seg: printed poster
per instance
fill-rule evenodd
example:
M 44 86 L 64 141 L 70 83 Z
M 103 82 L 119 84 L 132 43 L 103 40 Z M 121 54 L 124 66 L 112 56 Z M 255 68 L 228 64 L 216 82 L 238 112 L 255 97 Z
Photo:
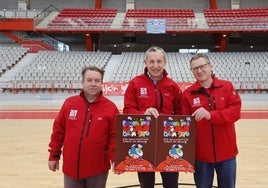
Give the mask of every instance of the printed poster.
M 195 137 L 195 121 L 193 116 L 172 115 L 160 115 L 157 119 L 149 115 L 133 115 L 121 114 L 116 116 L 116 139 L 115 162 L 115 171 L 132 172 L 150 172 L 154 171 L 163 172 L 194 172 Z

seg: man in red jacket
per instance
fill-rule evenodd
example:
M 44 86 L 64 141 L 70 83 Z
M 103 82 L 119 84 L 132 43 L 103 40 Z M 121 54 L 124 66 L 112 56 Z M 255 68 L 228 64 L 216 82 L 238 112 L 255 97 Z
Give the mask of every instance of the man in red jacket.
M 55 171 L 59 169 L 59 162 L 63 146 L 63 162 L 64 184 L 64 188 L 105 188 L 110 164 L 114 162 L 115 148 L 115 115 L 119 113 L 118 109 L 114 103 L 106 98 L 102 94 L 102 87 L 104 72 L 104 70 L 94 67 L 85 67 L 82 71 L 82 81 L 83 91 L 78 95 L 67 98 L 53 124 L 53 131 L 51 135 L 51 140 L 49 144 L 49 153 L 50 151 L 48 166 L 51 171 Z
M 144 73 L 134 78 L 130 81 L 127 89 L 124 96 L 124 104 L 123 113 L 128 114 L 139 114 L 152 115 L 157 118 L 161 114 L 181 114 L 181 91 L 178 86 L 178 84 L 168 77 L 166 72 L 165 67 L 167 60 L 166 55 L 163 49 L 158 47 L 150 47 L 146 52 L 144 61 L 145 65 L 145 69 Z M 176 172 L 161 172 L 162 180 L 164 188 L 178 188 L 178 180 L 179 174 Z M 153 188 L 155 183 L 155 172 L 138 172 L 138 178 L 142 188 Z
M 183 114 L 188 115 L 190 114 L 194 116 L 196 121 L 196 134 L 195 169 L 194 178 L 197 188 L 211 188 L 213 183 L 214 171 L 216 171 L 217 177 L 218 187 L 223 188 L 235 188 L 236 176 L 236 156 L 238 153 L 238 149 L 236 141 L 235 122 L 240 119 L 241 103 L 240 95 L 235 91 L 231 82 L 224 80 L 217 79 L 212 73 L 212 65 L 208 57 L 204 54 L 198 54 L 190 59 L 190 66 L 193 74 L 196 79 L 195 83 L 183 92 L 182 107 Z

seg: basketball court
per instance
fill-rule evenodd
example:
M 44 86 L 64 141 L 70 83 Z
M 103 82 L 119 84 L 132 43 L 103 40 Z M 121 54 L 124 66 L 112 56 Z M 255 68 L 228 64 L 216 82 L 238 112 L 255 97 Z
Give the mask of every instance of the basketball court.
M 0 106 L 0 154 L 1 158 L 0 163 L 0 184 L 2 188 L 27 188 L 31 187 L 54 188 L 63 188 L 63 175 L 61 171 L 53 172 L 49 171 L 47 166 L 48 154 L 48 148 L 53 120 L 61 105 L 62 101 L 54 101 L 46 100 L 33 102 L 21 100 L 20 101 L 12 100 L 9 101 L 3 100 Z M 253 188 L 251 187 L 262 188 L 267 187 L 268 183 L 268 146 L 265 144 L 268 143 L 267 129 L 268 121 L 268 105 L 254 103 L 250 105 L 246 104 L 243 106 L 242 117 L 236 124 L 239 149 L 237 175 L 237 188 Z M 129 172 L 120 175 L 116 175 L 110 172 L 107 184 L 107 188 L 131 187 L 139 187 L 136 173 Z M 194 187 L 193 182 L 192 174 L 180 173 L 180 188 Z M 122 98 L 117 98 L 115 102 L 121 110 L 122 108 Z M 156 183 L 161 183 L 160 173 L 156 173 Z M 155 187 L 161 187 L 160 185 Z

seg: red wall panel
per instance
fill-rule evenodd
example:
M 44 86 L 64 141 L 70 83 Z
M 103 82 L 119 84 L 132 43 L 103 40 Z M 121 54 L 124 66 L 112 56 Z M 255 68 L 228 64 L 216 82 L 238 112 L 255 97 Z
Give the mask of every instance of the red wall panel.
M 0 19 L 0 30 L 4 31 L 5 30 L 15 30 L 28 31 L 32 31 L 34 27 L 32 26 L 34 26 L 33 21 L 33 19 Z

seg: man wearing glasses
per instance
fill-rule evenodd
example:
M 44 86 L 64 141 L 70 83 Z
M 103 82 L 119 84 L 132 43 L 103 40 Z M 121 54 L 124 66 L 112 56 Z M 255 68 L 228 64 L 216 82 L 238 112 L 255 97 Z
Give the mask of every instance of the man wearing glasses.
M 213 67 L 208 57 L 204 54 L 196 54 L 190 61 L 190 67 L 195 78 L 196 82 L 184 91 L 182 97 L 182 108 L 183 114 L 188 115 L 190 114 L 194 116 L 196 121 L 196 140 L 195 163 L 195 168 L 194 179 L 197 188 L 211 188 L 213 184 L 214 170 L 216 171 L 218 187 L 223 188 L 235 188 L 236 176 L 236 156 L 238 153 L 238 149 L 236 139 L 235 122 L 240 119 L 241 103 L 240 97 L 234 88 L 231 82 L 216 78 L 212 71 Z

